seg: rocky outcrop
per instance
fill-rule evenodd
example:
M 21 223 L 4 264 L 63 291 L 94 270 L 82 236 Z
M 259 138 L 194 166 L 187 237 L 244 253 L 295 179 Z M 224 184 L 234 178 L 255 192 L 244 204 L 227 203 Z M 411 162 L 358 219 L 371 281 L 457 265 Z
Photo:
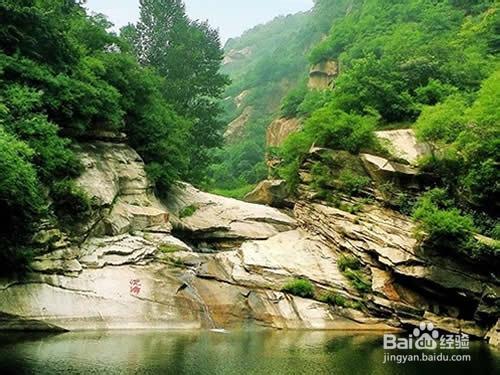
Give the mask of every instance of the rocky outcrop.
M 303 230 L 296 230 L 281 233 L 266 240 L 245 241 L 239 249 L 215 254 L 196 254 L 181 253 L 175 254 L 181 263 L 194 265 L 194 282 L 201 297 L 206 303 L 217 326 L 229 326 L 241 323 L 241 317 L 246 316 L 262 325 L 281 328 L 345 329 L 354 330 L 394 330 L 395 326 L 390 326 L 381 318 L 372 318 L 360 311 L 339 307 L 334 308 L 318 301 L 288 295 L 279 290 L 290 280 L 296 278 L 307 278 L 316 284 L 318 294 L 338 289 L 340 294 L 357 293 L 348 284 L 344 276 L 340 273 L 336 263 L 338 256 L 333 250 Z
M 239 50 L 233 49 L 225 53 L 225 55 L 223 61 L 223 65 L 228 65 L 238 61 L 243 60 L 250 56 L 252 52 L 251 48 L 250 47 L 246 47 L 244 48 Z
M 274 208 L 239 201 L 202 192 L 183 182 L 175 186 L 164 204 L 153 195 L 141 158 L 125 144 L 97 143 L 81 145 L 79 152 L 87 169 L 78 182 L 92 197 L 97 214 L 74 235 L 48 228 L 38 234 L 34 240 L 47 245 L 48 251 L 33 259 L 30 272 L 22 277 L 0 280 L 0 328 L 67 330 L 94 329 L 170 329 L 227 328 L 255 325 L 278 328 L 360 330 L 396 330 L 415 326 L 426 320 L 446 332 L 463 332 L 498 345 L 498 328 L 500 284 L 496 275 L 485 274 L 477 266 L 422 248 L 413 236 L 414 224 L 408 217 L 386 207 L 374 196 L 359 198 L 339 194 L 336 201 L 326 202 L 306 194 L 300 196 L 294 207 L 293 217 Z M 282 292 L 284 285 L 294 279 L 306 279 L 313 285 L 315 295 L 305 299 Z M 317 150 L 310 155 L 329 157 L 333 164 L 348 161 L 352 168 L 363 169 L 361 159 L 344 152 L 332 159 L 332 150 Z M 307 191 L 305 179 L 299 191 Z M 362 194 L 371 194 L 376 185 Z
M 269 126 L 266 133 L 266 141 L 267 147 L 277 147 L 281 146 L 290 134 L 294 133 L 299 130 L 300 126 L 300 120 L 296 118 L 279 118 L 272 122 Z
M 324 61 L 312 66 L 310 70 L 309 77 L 308 87 L 311 89 L 320 90 L 324 90 L 332 87 L 335 79 L 339 73 L 338 63 L 333 60 L 327 60 L 329 61 Z
M 397 129 L 399 130 L 381 131 L 375 132 L 376 136 L 395 158 L 400 159 L 412 165 L 416 165 L 419 159 L 430 154 L 430 149 L 429 145 L 418 141 L 414 132 L 412 129 Z
M 431 322 L 441 330 L 454 333 L 463 332 L 475 337 L 486 338 L 495 341 L 496 330 L 491 327 L 498 321 L 500 301 L 500 284 L 498 276 L 486 271 L 484 267 L 460 257 L 423 247 L 414 235 L 416 229 L 413 220 L 391 208 L 379 193 L 387 182 L 400 182 L 394 189 L 407 195 L 412 191 L 399 188 L 412 188 L 417 192 L 422 188 L 421 179 L 425 177 L 418 169 L 404 160 L 400 163 L 384 158 L 368 154 L 348 156 L 345 152 L 313 148 L 305 161 L 300 172 L 301 182 L 298 190 L 300 197 L 295 205 L 294 213 L 300 227 L 330 246 L 333 250 L 359 262 L 355 271 L 349 270 L 350 282 L 355 281 L 362 292 L 361 301 L 371 317 L 384 317 L 395 326 L 402 327 L 416 326 L 423 321 Z M 353 196 L 338 190 L 335 185 L 323 185 L 324 190 L 321 195 L 316 194 L 310 169 L 317 162 L 334 169 L 345 168 L 346 161 L 351 169 L 359 162 L 372 179 L 371 187 Z M 348 293 L 347 298 L 353 299 L 360 295 Z M 334 175 L 339 171 L 331 170 L 329 174 Z M 361 176 L 362 172 L 358 170 L 357 174 Z
M 228 125 L 224 134 L 225 141 L 231 142 L 238 139 L 242 137 L 247 124 L 251 116 L 254 107 L 245 107 L 240 115 L 235 119 Z
M 228 243 L 232 244 L 250 239 L 263 239 L 268 238 L 280 232 L 292 229 L 296 226 L 294 219 L 283 213 L 273 208 L 260 205 L 252 204 L 203 192 L 187 184 L 181 183 L 172 189 L 170 196 L 166 203 L 168 208 L 172 214 L 172 223 L 176 231 L 181 232 L 183 236 L 187 236 L 192 240 L 209 241 L 214 245 Z
M 240 108 L 243 104 L 245 99 L 250 93 L 250 91 L 248 90 L 244 90 L 238 95 L 234 98 L 234 102 L 237 108 Z
M 418 189 L 424 181 L 425 179 L 418 168 L 392 161 L 382 157 L 369 154 L 361 154 L 360 159 L 365 167 L 366 170 L 374 181 L 380 185 L 388 182 L 395 183 L 399 186 L 409 188 Z
M 330 306 L 317 301 L 288 295 L 279 290 L 289 278 L 301 276 L 309 277 L 331 289 L 330 283 L 341 286 L 342 276 L 336 271 L 333 254 L 327 247 L 300 230 L 280 234 L 268 240 L 247 242 L 241 249 L 214 254 L 195 253 L 186 245 L 168 235 L 106 237 L 89 241 L 79 252 L 52 254 L 51 259 L 44 259 L 54 266 L 30 274 L 22 279 L 0 281 L 0 328 L 9 329 L 95 330 L 100 329 L 166 329 L 231 328 L 251 324 L 278 328 L 374 330 L 395 329 L 380 319 L 373 319 L 360 312 Z M 71 258 L 74 263 L 80 266 L 76 269 L 54 267 L 65 258 Z M 291 251 L 295 257 L 287 256 Z
M 322 238 L 342 253 L 354 255 L 371 273 L 371 292 L 364 295 L 365 304 L 371 311 L 371 315 L 391 317 L 403 325 L 415 325 L 422 320 L 431 321 L 439 328 L 449 332 L 462 331 L 481 338 L 486 334 L 487 322 L 498 317 L 497 307 L 500 300 L 500 285 L 487 274 L 483 274 L 472 266 L 441 254 L 422 251 L 413 237 L 414 225 L 408 218 L 391 210 L 371 205 L 365 204 L 362 211 L 355 214 L 324 205 L 299 202 L 295 208 L 295 213 L 301 225 Z
M 166 209 L 153 194 L 152 186 L 147 178 L 142 159 L 135 151 L 125 144 L 98 141 L 91 143 L 85 143 L 80 145 L 77 152 L 85 168 L 85 172 L 80 176 L 77 182 L 92 199 L 95 213 L 92 219 L 82 225 L 77 231 L 84 236 L 105 234 L 113 236 L 136 230 L 143 230 L 169 232 L 171 228 L 168 221 L 168 214 Z
M 285 205 L 285 201 L 289 195 L 287 185 L 285 180 L 264 180 L 257 185 L 254 190 L 247 194 L 244 198 L 245 201 L 251 203 L 266 205 L 274 207 L 282 207 Z

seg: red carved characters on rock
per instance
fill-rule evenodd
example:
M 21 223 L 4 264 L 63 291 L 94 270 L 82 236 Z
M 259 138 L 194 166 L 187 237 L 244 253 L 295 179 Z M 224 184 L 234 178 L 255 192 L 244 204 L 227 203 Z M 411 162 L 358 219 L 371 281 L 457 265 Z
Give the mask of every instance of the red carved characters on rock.
M 130 287 L 130 293 L 135 295 L 139 295 L 140 292 L 142 287 L 141 282 L 139 279 L 133 279 L 132 281 L 131 279 L 129 283 Z

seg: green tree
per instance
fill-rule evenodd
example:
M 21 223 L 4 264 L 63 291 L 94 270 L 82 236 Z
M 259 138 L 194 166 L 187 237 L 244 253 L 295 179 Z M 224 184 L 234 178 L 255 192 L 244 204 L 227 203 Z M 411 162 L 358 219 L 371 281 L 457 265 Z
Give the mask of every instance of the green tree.
M 21 243 L 29 241 L 37 222 L 43 215 L 45 210 L 44 194 L 35 168 L 31 162 L 34 152 L 23 142 L 8 134 L 0 124 L 0 211 L 3 218 L 3 224 L 0 229 L 0 239 L 2 243 L 2 249 L 0 253 L 0 271 L 16 269 L 20 266 L 24 253 Z
M 140 0 L 141 8 L 140 19 L 137 25 L 128 27 L 123 33 L 133 44 L 139 60 L 143 65 L 152 67 L 165 78 L 162 91 L 164 97 L 178 113 L 190 119 L 193 125 L 190 132 L 190 164 L 186 177 L 193 181 L 200 181 L 209 162 L 209 154 L 207 150 L 221 144 L 223 123 L 218 118 L 220 111 L 217 100 L 221 95 L 228 81 L 227 77 L 219 72 L 223 56 L 218 33 L 205 22 L 190 21 L 186 15 L 183 3 L 179 0 Z

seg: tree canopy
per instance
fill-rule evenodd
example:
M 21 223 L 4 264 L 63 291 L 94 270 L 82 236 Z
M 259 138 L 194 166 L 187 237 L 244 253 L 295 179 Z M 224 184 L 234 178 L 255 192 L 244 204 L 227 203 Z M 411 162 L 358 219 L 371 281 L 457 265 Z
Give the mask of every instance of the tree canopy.
M 226 82 L 226 77 L 217 73 L 222 57 L 217 33 L 205 24 L 191 21 L 187 18 L 181 2 L 173 2 L 171 7 L 164 1 L 142 1 L 142 18 L 138 27 L 125 29 L 122 37 L 110 31 L 111 24 L 104 15 L 89 15 L 78 0 L 5 0 L 0 3 L 0 203 L 7 224 L 1 229 L 0 238 L 5 250 L 0 253 L 0 263 L 8 269 L 10 264 L 20 265 L 19 255 L 27 249 L 32 235 L 42 222 L 67 223 L 73 220 L 82 220 L 91 208 L 91 202 L 73 181 L 83 170 L 72 146 L 96 131 L 126 132 L 129 142 L 145 160 L 147 170 L 160 194 L 166 194 L 172 183 L 179 179 L 201 180 L 200 171 L 207 149 L 218 144 L 220 136 L 216 99 Z M 160 20 L 171 10 L 174 14 L 170 17 L 172 26 L 166 40 Z

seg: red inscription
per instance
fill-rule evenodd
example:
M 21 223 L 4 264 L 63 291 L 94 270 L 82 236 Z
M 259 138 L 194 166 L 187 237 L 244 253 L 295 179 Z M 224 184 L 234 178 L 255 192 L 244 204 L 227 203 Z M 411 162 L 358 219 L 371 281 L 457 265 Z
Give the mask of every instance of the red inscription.
M 133 279 L 135 280 L 130 280 L 129 284 L 130 286 L 130 293 L 137 295 L 140 293 L 142 285 L 141 286 L 141 281 L 138 279 Z

